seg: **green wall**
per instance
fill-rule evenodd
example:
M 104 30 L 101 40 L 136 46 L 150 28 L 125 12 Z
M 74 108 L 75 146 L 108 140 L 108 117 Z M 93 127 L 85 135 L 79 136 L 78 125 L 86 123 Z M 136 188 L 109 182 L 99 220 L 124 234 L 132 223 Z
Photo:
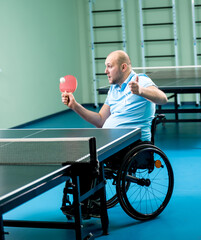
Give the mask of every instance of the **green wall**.
M 0 0 L 0 70 L 0 105 L 1 111 L 0 124 L 0 128 L 8 128 L 22 124 L 66 109 L 61 102 L 59 87 L 59 80 L 61 76 L 68 74 L 72 74 L 76 76 L 78 80 L 78 88 L 75 94 L 76 99 L 81 103 L 94 103 L 91 53 L 88 0 Z M 191 12 L 191 0 L 176 0 L 177 17 L 178 39 L 179 65 L 188 65 L 193 64 L 193 46 Z M 139 11 L 138 0 L 125 0 L 125 7 L 126 34 L 127 42 L 127 51 L 132 59 L 133 66 L 142 66 L 140 40 Z M 114 7 L 113 4 L 119 6 L 119 0 L 95 0 L 96 8 L 103 9 Z M 161 0 L 144 0 L 146 5 L 161 5 Z M 97 51 L 105 57 L 109 52 L 105 45 Z M 115 21 L 111 17 L 103 16 L 105 24 Z M 155 44 L 151 50 L 156 52 L 160 50 L 160 45 Z M 109 36 L 108 32 L 101 32 L 100 36 L 105 39 Z M 162 60 L 158 59 L 153 62 L 149 65 L 160 65 Z M 103 102 L 106 96 L 100 96 L 97 101 Z M 104 72 L 104 61 L 102 61 L 100 69 Z M 107 83 L 106 76 L 99 84 Z M 162 21 L 164 16 L 157 12 Z M 163 65 L 172 64 L 166 61 Z M 113 46 L 114 50 L 121 47 Z M 150 18 L 154 17 L 156 13 L 153 13 Z M 164 0 L 168 4 L 171 0 Z M 113 33 L 112 36 L 119 37 Z
M 61 99 L 59 89 L 59 81 L 60 77 L 66 74 L 72 74 L 80 79 L 80 56 L 78 10 L 77 1 L 69 0 L 0 0 L 0 28 L 1 32 L 0 43 L 0 68 L 2 71 L 0 74 L 0 103 L 1 109 L 0 128 L 8 128 L 49 115 L 64 109 Z M 80 89 L 77 90 L 78 100 L 82 101 Z
M 176 0 L 176 16 L 177 26 L 178 48 L 178 55 L 179 65 L 189 65 L 194 64 L 193 59 L 193 42 L 192 25 L 191 4 L 191 0 Z M 127 0 L 125 5 L 126 11 L 128 48 L 128 53 L 129 51 L 135 66 L 142 66 L 142 62 L 140 42 L 140 22 L 139 7 L 138 0 Z M 143 11 L 143 23 L 155 23 L 172 22 L 172 17 L 171 10 L 160 10 Z M 144 27 L 144 38 L 147 39 L 173 38 L 173 33 L 171 24 L 166 26 L 162 26 Z M 147 48 L 147 55 L 156 55 L 169 54 L 174 52 L 173 43 L 171 42 L 167 43 L 161 42 L 155 42 L 151 43 L 145 43 L 145 56 Z M 146 66 L 167 66 L 174 65 L 175 63 L 174 59 L 168 58 L 155 58 L 146 61 Z M 142 6 L 143 7 L 171 6 L 173 1 L 169 0 L 144 0 Z

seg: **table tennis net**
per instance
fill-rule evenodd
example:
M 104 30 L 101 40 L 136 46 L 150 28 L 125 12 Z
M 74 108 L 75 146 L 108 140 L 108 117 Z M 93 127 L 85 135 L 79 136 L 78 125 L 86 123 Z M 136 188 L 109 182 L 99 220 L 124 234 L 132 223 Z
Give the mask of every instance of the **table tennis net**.
M 0 139 L 0 165 L 55 165 L 66 164 L 78 161 L 86 162 L 90 161 L 90 149 L 89 138 L 83 138 L 54 138 L 46 139 L 40 138 L 36 139 L 36 138 L 30 139 L 32 138 L 22 139 Z

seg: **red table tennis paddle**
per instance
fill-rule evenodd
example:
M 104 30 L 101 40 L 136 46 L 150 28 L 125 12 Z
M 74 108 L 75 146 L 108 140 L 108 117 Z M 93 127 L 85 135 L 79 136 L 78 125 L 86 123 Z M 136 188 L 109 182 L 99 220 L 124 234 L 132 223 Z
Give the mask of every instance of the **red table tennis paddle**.
M 63 92 L 73 93 L 76 90 L 77 86 L 77 80 L 74 76 L 70 75 L 66 75 L 66 76 L 60 78 L 60 91 Z

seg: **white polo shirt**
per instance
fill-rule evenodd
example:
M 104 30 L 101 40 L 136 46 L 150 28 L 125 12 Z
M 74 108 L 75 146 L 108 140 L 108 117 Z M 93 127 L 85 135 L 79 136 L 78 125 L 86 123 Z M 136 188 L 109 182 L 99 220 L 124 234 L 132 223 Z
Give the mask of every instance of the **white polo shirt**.
M 151 141 L 151 124 L 155 114 L 155 104 L 140 96 L 131 93 L 128 83 L 133 80 L 134 82 L 136 74 L 133 70 L 131 73 L 121 86 L 121 89 L 118 84 L 111 85 L 106 99 L 105 104 L 109 105 L 111 114 L 108 119 L 104 122 L 103 128 L 134 128 L 138 127 L 141 128 L 142 135 L 141 138 L 142 141 Z M 139 85 L 145 87 L 156 86 L 151 79 L 144 74 L 138 74 L 139 81 Z

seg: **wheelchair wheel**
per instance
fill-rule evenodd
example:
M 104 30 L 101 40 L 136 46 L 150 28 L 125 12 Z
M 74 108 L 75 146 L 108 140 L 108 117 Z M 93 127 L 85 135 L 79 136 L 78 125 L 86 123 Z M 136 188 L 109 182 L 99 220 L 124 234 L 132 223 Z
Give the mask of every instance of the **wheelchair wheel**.
M 104 168 L 104 170 L 106 181 L 106 200 L 107 208 L 111 208 L 115 206 L 118 202 L 118 198 L 116 192 L 116 184 L 117 174 L 117 170 L 114 170 L 110 168 Z
M 174 179 L 172 168 L 170 163 L 167 157 L 160 149 L 153 145 L 149 144 L 143 144 L 129 151 L 125 157 L 122 165 L 118 172 L 116 189 L 119 201 L 123 209 L 129 216 L 138 220 L 149 220 L 154 218 L 160 214 L 164 210 L 168 203 L 171 197 L 173 191 Z

